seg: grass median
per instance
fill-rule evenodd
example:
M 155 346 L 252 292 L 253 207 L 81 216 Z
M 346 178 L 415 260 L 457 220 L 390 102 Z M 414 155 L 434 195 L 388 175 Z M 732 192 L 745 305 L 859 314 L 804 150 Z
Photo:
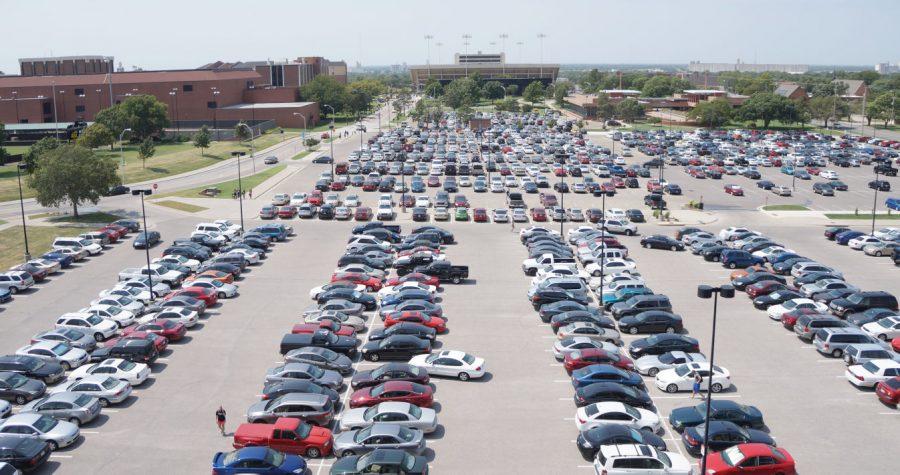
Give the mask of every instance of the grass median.
M 208 208 L 187 203 L 171 200 L 163 200 L 161 201 L 151 201 L 153 204 L 170 208 L 191 213 L 195 213 L 201 211 L 207 210 Z
M 826 213 L 825 216 L 830 219 L 835 220 L 863 220 L 872 221 L 872 213 Z M 893 221 L 900 220 L 900 213 L 892 214 L 880 214 L 876 213 L 875 216 L 876 221 Z
M 763 206 L 763 211 L 809 211 L 810 209 L 805 206 L 793 204 L 784 204 L 780 205 L 771 205 Z
M 33 257 L 37 257 L 49 250 L 53 241 L 56 237 L 73 236 L 80 234 L 86 231 L 85 227 L 73 226 L 27 226 L 29 250 Z M 20 225 L 0 231 L 0 269 L 6 269 L 12 266 L 23 262 L 25 250 L 23 233 Z
M 212 188 L 218 188 L 221 192 L 213 198 L 221 199 L 233 199 L 233 193 L 238 187 L 238 179 L 197 187 L 173 193 L 159 196 L 162 197 L 170 197 L 174 196 L 192 198 L 204 197 L 209 198 L 213 197 L 202 194 L 203 191 Z M 282 164 L 267 169 L 261 172 L 251 175 L 242 177 L 241 184 L 244 190 L 251 190 L 273 176 L 285 169 L 286 165 Z

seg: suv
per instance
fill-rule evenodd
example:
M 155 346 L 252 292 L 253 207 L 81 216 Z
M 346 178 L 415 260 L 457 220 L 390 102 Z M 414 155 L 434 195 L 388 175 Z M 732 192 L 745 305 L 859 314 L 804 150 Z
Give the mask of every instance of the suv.
M 672 311 L 672 306 L 668 297 L 664 295 L 652 294 L 654 295 L 639 295 L 629 298 L 628 301 L 615 303 L 611 308 L 612 316 L 617 320 L 627 316 L 633 316 L 646 311 L 656 310 L 670 312 Z
M 723 267 L 727 267 L 732 269 L 749 267 L 755 265 L 764 263 L 763 259 L 753 255 L 747 251 L 737 250 L 723 250 L 721 254 L 721 260 Z
M 819 352 L 825 354 L 829 354 L 835 358 L 842 357 L 845 349 L 849 346 L 855 344 L 877 344 L 878 340 L 859 329 L 855 328 L 824 328 L 817 331 L 813 339 L 813 343 Z
M 835 299 L 829 304 L 829 308 L 836 316 L 843 317 L 850 313 L 862 312 L 871 308 L 886 308 L 894 311 L 898 310 L 898 302 L 895 296 L 887 292 L 881 291 L 869 291 L 865 292 L 859 292 L 844 298 Z
M 794 324 L 794 331 L 798 337 L 804 340 L 812 340 L 816 332 L 821 329 L 828 328 L 844 328 L 849 326 L 846 322 L 830 315 L 818 314 L 811 314 L 809 315 L 801 315 Z
M 844 350 L 843 358 L 847 365 L 863 364 L 871 360 L 880 359 L 895 359 L 895 356 L 888 350 L 878 344 L 855 344 L 847 346 Z
M 639 473 L 646 474 L 687 474 L 692 473 L 691 465 L 685 457 L 679 454 L 671 452 L 663 452 L 649 445 L 639 444 L 622 444 L 620 445 L 603 445 L 597 453 L 594 463 L 595 472 L 611 475 Z
M 138 339 L 124 339 L 119 341 L 113 346 L 108 349 L 108 358 L 119 358 L 136 363 L 140 363 L 151 364 L 156 361 L 159 355 L 157 348 L 153 341 Z
M 0 273 L 0 288 L 7 289 L 10 293 L 14 294 L 34 285 L 34 280 L 29 273 L 22 271 L 9 271 L 11 272 Z

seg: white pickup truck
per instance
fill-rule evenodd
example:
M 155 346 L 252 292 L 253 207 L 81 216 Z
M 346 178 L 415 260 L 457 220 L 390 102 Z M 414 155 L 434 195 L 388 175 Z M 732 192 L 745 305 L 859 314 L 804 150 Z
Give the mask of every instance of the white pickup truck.
M 537 275 L 538 269 L 556 264 L 570 264 L 574 267 L 577 263 L 573 257 L 559 257 L 549 253 L 547 253 L 535 258 L 525 259 L 522 264 L 522 268 L 525 274 L 531 276 Z
M 179 272 L 173 270 L 169 270 L 158 264 L 151 264 L 149 270 L 146 266 L 134 268 L 127 268 L 121 271 L 118 275 L 119 281 L 125 281 L 137 278 L 145 278 L 149 275 L 154 282 L 159 282 L 167 284 L 171 287 L 175 287 L 181 284 L 184 276 Z

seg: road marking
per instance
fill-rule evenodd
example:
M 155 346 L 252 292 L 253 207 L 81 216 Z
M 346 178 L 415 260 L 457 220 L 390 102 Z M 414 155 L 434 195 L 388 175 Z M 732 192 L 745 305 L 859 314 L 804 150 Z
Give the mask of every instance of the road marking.
M 690 395 L 684 395 L 682 396 L 653 396 L 653 399 L 690 399 Z M 742 396 L 737 394 L 733 395 L 726 395 L 716 394 L 712 399 L 732 399 L 741 398 Z M 705 401 L 705 399 L 697 399 L 700 401 Z
M 568 418 L 563 418 L 564 421 L 573 421 L 577 420 L 573 417 L 566 417 Z
M 74 457 L 71 455 L 64 455 L 56 454 L 52 454 L 48 457 L 51 458 L 55 458 L 70 459 Z
M 880 415 L 900 415 L 900 411 L 896 411 L 898 412 L 879 412 Z
M 155 361 L 158 362 L 168 362 L 169 360 L 169 358 L 159 358 Z
M 564 398 L 558 398 L 558 400 L 563 401 L 569 401 L 573 399 L 570 397 L 566 397 Z
M 118 413 L 121 411 L 114 409 L 102 409 L 102 412 L 107 413 Z
M 80 433 L 82 434 L 95 435 L 101 433 L 98 431 L 89 431 L 81 430 Z

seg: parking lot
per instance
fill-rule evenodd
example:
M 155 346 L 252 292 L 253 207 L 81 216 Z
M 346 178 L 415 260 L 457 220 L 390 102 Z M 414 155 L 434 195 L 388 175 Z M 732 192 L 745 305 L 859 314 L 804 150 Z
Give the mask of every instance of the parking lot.
M 154 379 L 137 389 L 129 401 L 83 428 L 84 441 L 55 453 L 40 473 L 126 473 L 137 464 L 150 467 L 164 463 L 167 474 L 207 472 L 214 452 L 231 450 L 231 438 L 218 435 L 213 414 L 220 404 L 228 411 L 228 433 L 243 421 L 246 408 L 258 399 L 265 370 L 282 362 L 276 345 L 310 303 L 307 290 L 328 281 L 354 222 L 292 219 L 297 236 L 276 245 L 263 265 L 255 266 L 239 281 L 241 297 L 219 304 L 183 342 L 174 344 L 153 367 Z M 429 464 L 433 473 L 587 473 L 594 468 L 573 446 L 577 434 L 571 380 L 550 350 L 557 336 L 539 319 L 525 296 L 530 278 L 522 274 L 521 263 L 527 256 L 517 234 L 522 225 L 470 221 L 439 224 L 454 233 L 458 243 L 444 249 L 453 264 L 469 265 L 469 280 L 461 285 L 446 285 L 440 299 L 451 330 L 440 337 L 441 349 L 459 349 L 486 359 L 487 377 L 469 382 L 432 378 L 441 430 L 427 438 Z M 730 370 L 735 388 L 715 396 L 759 407 L 773 438 L 794 456 L 800 473 L 883 473 L 900 433 L 900 410 L 880 404 L 872 392 L 858 390 L 845 381 L 843 360 L 825 357 L 756 309 L 740 291 L 734 300 L 719 300 L 716 363 Z M 679 224 L 697 225 L 714 233 L 728 226 L 747 226 L 772 237 L 797 252 L 842 270 L 847 280 L 862 288 L 900 293 L 900 280 L 891 259 L 870 257 L 825 240 L 821 235 L 827 220 L 815 217 L 781 217 L 755 211 L 765 204 L 802 204 L 814 210 L 870 210 L 873 192 L 866 187 L 870 167 L 837 169 L 851 190 L 829 198 L 810 193 L 811 182 L 798 180 L 795 196 L 787 199 L 756 188 L 751 180 L 736 176 L 747 196 L 734 198 L 721 190 L 732 178 L 696 180 L 677 167 L 665 168 L 665 179 L 683 186 L 681 197 L 665 197 L 678 223 L 658 223 L 643 204 L 644 188 L 624 189 L 606 200 L 606 208 L 642 208 L 650 223 L 638 224 L 639 236 L 620 237 L 650 288 L 671 298 L 675 312 L 683 316 L 688 335 L 700 340 L 702 352 L 709 353 L 713 303 L 696 297 L 697 284 L 726 284 L 731 271 L 688 253 L 643 249 L 638 245 L 641 235 L 673 234 Z M 84 307 L 99 291 L 112 285 L 119 269 L 143 264 L 144 255 L 125 243 L 117 245 L 76 272 L 66 272 L 0 308 L 0 344 L 7 354 L 26 343 L 32 335 L 49 327 L 58 315 Z M 256 212 L 277 193 L 308 192 L 328 165 L 311 164 L 245 205 L 248 216 Z M 166 237 L 184 235 L 210 216 L 190 216 L 152 206 L 152 227 Z M 659 415 L 666 420 L 673 408 L 696 404 L 687 393 L 665 394 L 646 381 Z M 474 207 L 506 208 L 506 195 L 460 188 Z M 590 194 L 566 193 L 564 207 L 599 208 L 601 199 Z M 672 452 L 684 452 L 680 438 L 668 425 L 662 436 Z M 309 459 L 310 473 L 327 473 L 335 458 Z M 773 168 L 764 170 L 762 178 L 789 185 L 790 178 Z M 367 206 L 375 207 L 379 193 L 353 190 Z M 397 222 L 406 233 L 416 225 L 398 206 Z M 680 209 L 685 203 L 703 198 L 705 212 Z M 527 206 L 537 206 L 538 194 L 524 194 Z M 352 144 L 335 147 L 338 158 L 352 150 Z M 590 140 L 609 146 L 607 137 L 590 133 Z M 627 163 L 644 163 L 648 158 L 636 153 Z M 236 202 L 233 211 L 215 218 L 238 219 Z M 359 362 L 358 369 L 370 369 L 377 364 Z M 247 228 L 263 221 L 249 217 Z M 548 222 L 547 228 L 560 229 L 560 223 Z M 563 231 L 581 223 L 563 223 Z M 624 336 L 626 345 L 637 337 Z

